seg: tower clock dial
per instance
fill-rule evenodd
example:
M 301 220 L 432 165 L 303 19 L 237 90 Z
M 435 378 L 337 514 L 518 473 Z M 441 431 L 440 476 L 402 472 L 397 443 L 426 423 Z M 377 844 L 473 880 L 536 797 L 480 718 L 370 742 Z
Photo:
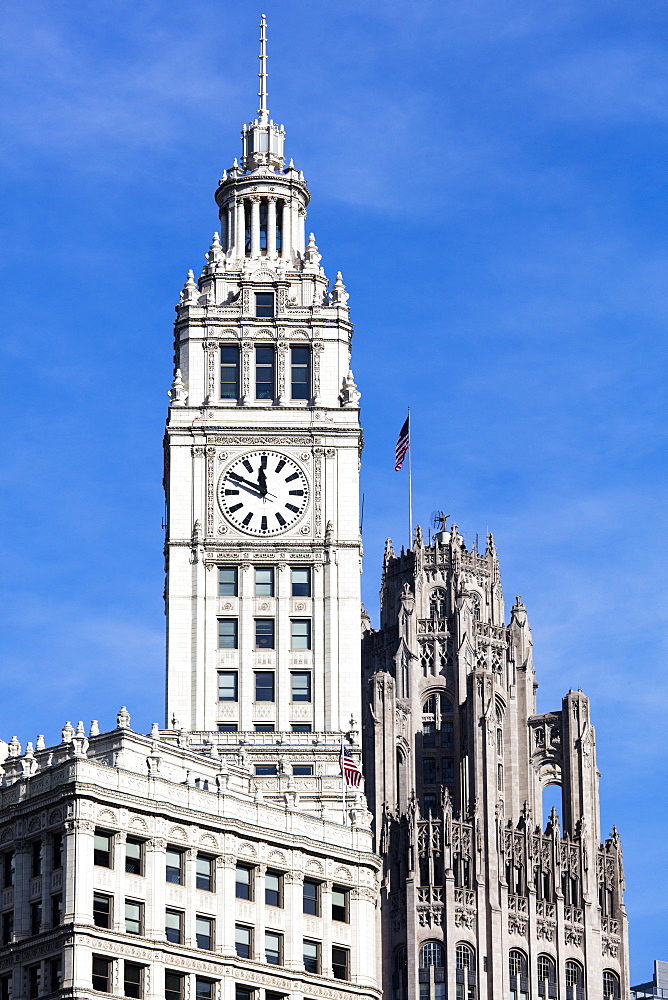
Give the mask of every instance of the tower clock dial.
M 290 456 L 267 450 L 260 450 L 238 457 L 222 473 L 218 486 L 218 497 L 221 510 L 229 522 L 242 532 L 258 536 L 271 536 L 287 531 L 299 521 L 307 508 L 310 494 L 307 475 Z

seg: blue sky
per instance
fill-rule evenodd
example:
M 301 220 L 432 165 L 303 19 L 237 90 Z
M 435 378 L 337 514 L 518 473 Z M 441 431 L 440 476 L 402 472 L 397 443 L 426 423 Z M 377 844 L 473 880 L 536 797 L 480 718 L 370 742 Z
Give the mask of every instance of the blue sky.
M 653 958 L 668 958 L 668 872 L 665 859 L 667 742 L 665 518 L 667 278 L 665 164 L 668 151 L 668 7 L 664 1 L 578 0 L 414 0 L 410 3 L 174 0 L 5 0 L 0 9 L 0 162 L 2 302 L 2 691 L 0 736 L 55 741 L 64 721 L 97 718 L 110 729 L 119 705 L 127 704 L 140 731 L 162 719 L 163 666 L 161 441 L 171 370 L 173 308 L 188 267 L 198 271 L 217 221 L 213 193 L 219 174 L 239 152 L 238 128 L 255 112 L 257 22 L 263 9 L 269 17 L 271 114 L 287 126 L 287 152 L 305 172 L 313 195 L 309 217 L 330 278 L 342 269 L 356 326 L 354 370 L 364 398 L 365 602 L 375 616 L 383 539 L 406 542 L 405 475 L 393 473 L 392 452 L 407 404 L 412 407 L 415 515 L 425 527 L 436 507 L 452 515 L 469 542 L 492 529 L 499 547 L 507 603 L 521 592 L 532 620 L 541 712 L 556 707 L 569 687 L 591 695 L 597 732 L 604 832 L 616 822 L 625 847 L 634 982 L 648 980 Z

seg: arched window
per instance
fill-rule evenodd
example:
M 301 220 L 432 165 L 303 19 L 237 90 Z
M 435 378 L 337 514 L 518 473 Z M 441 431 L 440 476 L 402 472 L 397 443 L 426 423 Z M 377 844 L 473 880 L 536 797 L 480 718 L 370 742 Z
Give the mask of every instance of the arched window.
M 421 949 L 420 956 L 420 968 L 426 968 L 433 966 L 440 968 L 444 967 L 444 951 L 443 947 L 439 942 L 431 941 L 424 944 Z
M 509 972 L 511 977 L 523 976 L 527 977 L 527 959 L 523 952 L 516 950 L 511 950 L 509 954 Z
M 475 972 L 475 954 L 470 945 L 461 942 L 456 945 L 456 968 L 469 970 L 471 972 Z
M 584 1000 L 584 974 L 582 966 L 577 962 L 573 960 L 567 960 L 565 966 L 566 988 L 566 1000 Z
M 432 591 L 430 597 L 430 617 L 433 619 L 441 619 L 446 617 L 446 592 L 443 588 L 439 588 Z
M 407 965 L 407 950 L 405 946 L 401 946 L 395 951 L 393 963 L 393 1000 L 407 1000 L 408 991 L 407 986 L 408 982 Z
M 541 997 L 550 994 L 549 986 L 552 986 L 554 994 L 554 988 L 556 984 L 556 965 L 554 959 L 548 955 L 543 954 L 538 956 L 537 964 L 538 978 L 538 992 Z
M 526 956 L 521 950 L 513 949 L 509 953 L 510 996 L 511 1000 L 528 1000 L 529 993 L 528 978 L 528 965 Z
M 454 741 L 453 704 L 449 698 L 443 693 L 431 694 L 423 703 L 422 716 L 423 746 L 428 747 L 441 746 L 447 748 L 452 748 Z
M 620 996 L 620 980 L 618 974 L 611 970 L 604 970 L 603 975 L 603 994 L 604 1000 L 619 1000 Z
M 473 612 L 473 617 L 475 621 L 481 621 L 481 599 L 479 594 L 475 592 L 471 592 L 471 596 Z

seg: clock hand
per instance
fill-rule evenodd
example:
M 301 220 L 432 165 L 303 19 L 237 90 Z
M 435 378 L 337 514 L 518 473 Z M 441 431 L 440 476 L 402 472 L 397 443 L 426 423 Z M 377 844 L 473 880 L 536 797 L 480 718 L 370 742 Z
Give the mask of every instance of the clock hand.
M 265 485 L 265 490 L 263 493 L 259 483 L 255 483 L 248 480 L 233 472 L 228 473 L 228 478 L 232 480 L 237 484 L 244 487 L 248 491 L 253 491 L 253 495 L 264 498 L 269 497 L 276 499 L 275 495 L 269 493 L 266 489 L 266 482 Z
M 263 468 L 261 466 L 258 472 L 258 486 L 261 492 L 262 498 L 266 497 L 268 493 L 266 479 L 266 475 Z

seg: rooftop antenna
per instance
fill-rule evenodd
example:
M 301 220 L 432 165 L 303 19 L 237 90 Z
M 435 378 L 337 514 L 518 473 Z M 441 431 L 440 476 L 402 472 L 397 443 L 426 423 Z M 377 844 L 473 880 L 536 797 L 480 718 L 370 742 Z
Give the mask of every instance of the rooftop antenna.
M 259 56 L 260 66 L 259 78 L 260 82 L 260 87 L 258 95 L 260 99 L 260 106 L 258 110 L 258 115 L 261 123 L 265 125 L 268 119 L 267 96 L 267 65 L 266 42 L 266 16 L 262 13 L 260 24 L 260 52 Z
M 445 515 L 443 511 L 435 510 L 431 514 L 431 520 L 434 533 L 442 532 L 447 530 L 447 519 L 452 515 Z

